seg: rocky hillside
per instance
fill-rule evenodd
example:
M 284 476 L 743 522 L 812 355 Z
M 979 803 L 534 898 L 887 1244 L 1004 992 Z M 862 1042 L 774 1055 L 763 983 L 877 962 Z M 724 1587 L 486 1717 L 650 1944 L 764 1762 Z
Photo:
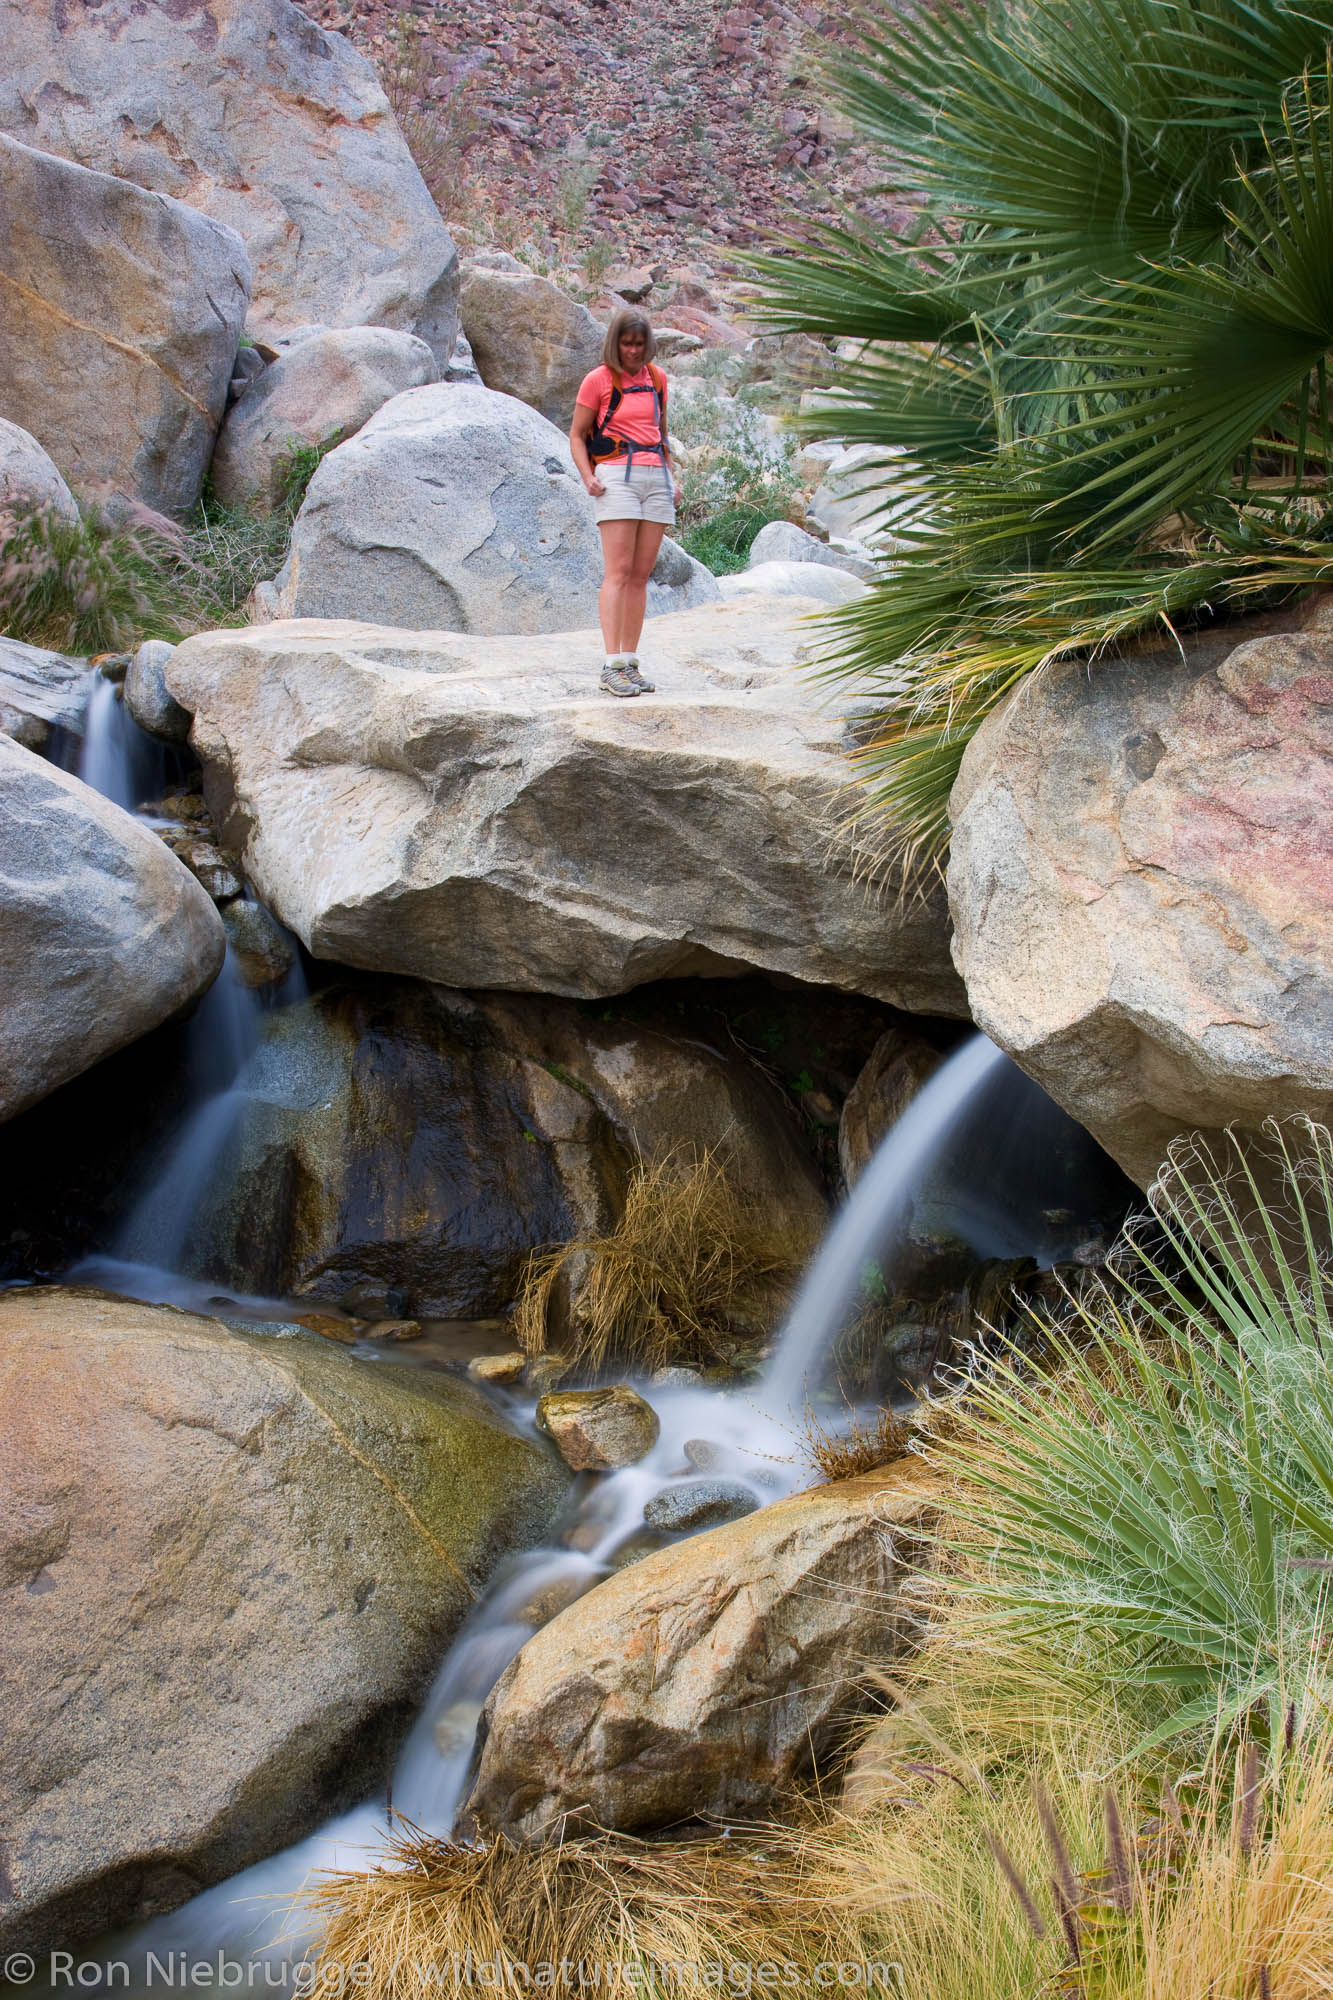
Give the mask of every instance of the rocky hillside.
M 729 7 L 679 0 L 649 16 L 596 0 L 548 0 L 540 6 L 500 0 L 480 11 L 463 0 L 415 0 L 405 9 L 384 0 L 308 0 L 311 17 L 348 35 L 378 66 L 431 186 L 450 223 L 499 240 L 540 229 L 605 247 L 617 257 L 669 258 L 748 244 L 804 214 L 866 191 L 874 174 L 816 71 L 840 20 L 812 0 L 739 0 Z

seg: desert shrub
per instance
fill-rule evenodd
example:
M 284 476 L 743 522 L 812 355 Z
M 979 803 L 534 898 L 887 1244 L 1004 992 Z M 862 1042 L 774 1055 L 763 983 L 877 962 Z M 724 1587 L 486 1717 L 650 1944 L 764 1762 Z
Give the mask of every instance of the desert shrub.
M 257 514 L 246 508 L 225 507 L 207 492 L 187 521 L 184 531 L 189 560 L 177 574 L 182 619 L 187 628 L 195 630 L 244 624 L 246 600 L 257 583 L 273 576 L 284 560 L 295 508 L 283 507 L 269 514 Z
M 976 1383 L 954 1438 L 939 1448 L 936 1462 L 966 1483 L 955 1508 L 973 1559 L 958 1587 L 967 1604 L 973 1645 L 990 1650 L 1039 1644 L 1054 1680 L 1091 1681 L 1125 1702 L 1148 1698 L 1140 1749 L 1178 1739 L 1206 1744 L 1245 1727 L 1270 1742 L 1317 1725 L 1333 1697 L 1327 1648 L 1329 1571 L 1333 1564 L 1333 1374 L 1329 1369 L 1333 1285 L 1326 1260 L 1333 1237 L 1333 1142 L 1324 1127 L 1303 1123 L 1270 1128 L 1271 1155 L 1192 1142 L 1177 1146 L 1150 1195 L 1163 1249 L 1129 1235 L 1123 1266 L 1083 1292 L 1062 1324 L 1038 1323 L 1059 1369 L 1038 1374 L 1016 1355 Z
M 848 1408 L 843 1422 L 826 1423 L 812 1408 L 806 1407 L 799 1440 L 800 1457 L 828 1481 L 853 1477 L 893 1462 L 905 1455 L 914 1434 L 910 1418 L 905 1412 L 884 1406 L 869 1412 Z
M 172 523 L 143 509 L 140 520 L 116 521 L 96 506 L 88 508 L 78 520 L 70 521 L 53 506 L 18 507 L 0 516 L 0 629 L 17 640 L 79 655 L 126 648 L 150 632 L 169 638 L 180 636 L 182 604 L 176 576 L 189 559 L 184 536 Z
M 582 1238 L 535 1254 L 529 1261 L 515 1310 L 515 1334 L 527 1353 L 544 1351 L 562 1290 L 573 1278 L 578 1286 L 569 1335 L 561 1338 L 562 1349 L 572 1342 L 580 1365 L 595 1372 L 612 1361 L 646 1371 L 672 1363 L 707 1366 L 729 1358 L 736 1337 L 773 1324 L 813 1245 L 781 1234 L 759 1208 L 737 1193 L 719 1153 L 678 1149 L 655 1160 L 641 1159 L 629 1176 L 622 1217 L 613 1231 L 599 1238 Z
M 1153 1761 L 1125 1770 L 1122 1759 L 1138 1721 L 1093 1684 L 1080 1704 L 1052 1702 L 1040 1660 L 945 1650 L 893 1690 L 898 1705 L 865 1738 L 839 1809 L 808 1820 L 799 1833 L 808 1889 L 843 1927 L 853 1925 L 864 1957 L 898 1962 L 904 1991 L 916 2000 L 1024 2000 L 1047 1993 L 1101 2000 L 1196 2000 L 1203 1994 L 1313 1998 L 1329 1993 L 1333 1946 L 1333 1777 L 1326 1729 L 1301 1750 L 1266 1760 L 1251 1742 L 1201 1769 Z M 931 1687 L 929 1714 L 917 1706 L 923 1683 Z
M 767 522 L 790 517 L 798 490 L 794 440 L 781 435 L 775 437 L 758 409 L 742 398 L 698 393 L 669 407 L 671 434 L 686 448 L 681 461 L 681 540 L 688 551 L 719 575 L 743 569 L 754 537 Z

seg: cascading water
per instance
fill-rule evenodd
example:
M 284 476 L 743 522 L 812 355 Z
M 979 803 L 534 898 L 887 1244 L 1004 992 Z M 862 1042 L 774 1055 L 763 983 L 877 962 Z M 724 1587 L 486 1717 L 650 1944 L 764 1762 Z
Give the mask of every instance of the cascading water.
M 928 1167 L 942 1154 L 964 1120 L 976 1118 L 990 1082 L 1008 1065 L 1005 1056 L 982 1035 L 965 1043 L 924 1086 L 878 1148 L 801 1285 L 760 1390 L 765 1409 L 786 1412 L 800 1406 L 813 1368 L 826 1356 L 855 1301 L 867 1263 L 890 1255 L 909 1205 Z
M 662 1429 L 650 1456 L 606 1478 L 585 1498 L 562 1543 L 509 1559 L 495 1575 L 486 1596 L 453 1642 L 399 1758 L 388 1796 L 328 1824 L 319 1833 L 116 1942 L 113 1955 L 143 1970 L 150 1952 L 232 1957 L 271 1969 L 299 1960 L 312 1942 L 311 1924 L 291 1913 L 293 1900 L 313 1871 L 372 1867 L 396 1816 L 442 1836 L 455 1827 L 467 1786 L 477 1720 L 489 1691 L 551 1604 L 571 1602 L 607 1574 L 618 1554 L 644 1528 L 644 1503 L 683 1475 L 689 1440 L 705 1439 L 761 1506 L 791 1490 L 804 1475 L 792 1461 L 805 1391 L 854 1304 L 867 1260 L 889 1268 L 912 1204 L 947 1168 L 951 1224 L 990 1252 L 1027 1253 L 1047 1263 L 1076 1220 L 1067 1209 L 1042 1209 L 1041 1171 L 1032 1173 L 1033 1198 L 1025 1203 L 1017 1153 L 1049 1156 L 1049 1121 L 1062 1115 L 986 1038 L 976 1035 L 949 1058 L 887 1135 L 834 1226 L 798 1294 L 765 1376 L 753 1391 L 715 1391 L 700 1387 L 649 1389 Z M 515 1419 L 531 1419 L 531 1406 L 513 1406 Z
M 286 980 L 265 998 L 245 985 L 229 945 L 222 969 L 190 1021 L 188 1100 L 185 1115 L 161 1165 L 127 1216 L 108 1255 L 85 1258 L 68 1273 L 70 1281 L 93 1284 L 150 1302 L 206 1309 L 203 1296 L 210 1288 L 190 1280 L 189 1253 L 195 1222 L 219 1175 L 220 1165 L 250 1101 L 248 1082 L 267 1010 L 298 1003 L 305 996 L 306 984 L 298 957 Z
M 115 684 L 99 675 L 93 682 L 76 768 L 78 778 L 115 804 L 131 812 L 146 798 L 161 795 L 165 783 L 167 759 L 165 747 L 140 729 L 127 710 Z

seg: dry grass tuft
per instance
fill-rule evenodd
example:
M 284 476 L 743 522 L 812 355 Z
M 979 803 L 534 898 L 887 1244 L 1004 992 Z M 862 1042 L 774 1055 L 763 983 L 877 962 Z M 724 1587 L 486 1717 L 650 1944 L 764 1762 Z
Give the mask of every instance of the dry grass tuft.
M 561 1293 L 571 1277 L 580 1280 L 568 1334 L 560 1328 L 561 1346 L 572 1345 L 581 1366 L 595 1372 L 612 1362 L 647 1371 L 673 1363 L 706 1367 L 727 1359 L 737 1336 L 775 1323 L 813 1245 L 777 1234 L 769 1218 L 737 1192 L 718 1152 L 677 1149 L 657 1160 L 641 1160 L 631 1174 L 620 1224 L 607 1236 L 576 1240 L 532 1256 L 515 1309 L 515 1333 L 526 1352 L 539 1353 L 547 1347 Z
M 811 1887 L 801 1839 L 777 1828 L 768 1835 L 648 1844 L 610 1836 L 571 1841 L 541 1850 L 520 1849 L 501 1841 L 485 1848 L 461 1847 L 407 1832 L 386 1852 L 384 1868 L 370 1875 L 335 1875 L 308 1888 L 304 1901 L 325 1921 L 320 1964 L 353 1977 L 366 2000 L 414 2000 L 462 1985 L 464 1967 L 495 1967 L 479 1981 L 495 1992 L 528 1993 L 537 1982 L 538 1967 L 568 1962 L 573 1973 L 552 1990 L 635 1990 L 630 1981 L 618 1987 L 615 1971 L 643 1967 L 636 1989 L 663 1996 L 710 1990 L 736 1992 L 741 1971 L 775 1960 L 802 1966 L 827 1953 L 830 1937 L 852 1947 L 855 1931 L 826 1921 Z
M 800 1455 L 827 1480 L 834 1481 L 858 1476 L 904 1457 L 914 1430 L 910 1415 L 885 1406 L 878 1409 L 869 1417 L 848 1407 L 849 1421 L 838 1428 L 826 1426 L 807 1404 L 799 1444 Z

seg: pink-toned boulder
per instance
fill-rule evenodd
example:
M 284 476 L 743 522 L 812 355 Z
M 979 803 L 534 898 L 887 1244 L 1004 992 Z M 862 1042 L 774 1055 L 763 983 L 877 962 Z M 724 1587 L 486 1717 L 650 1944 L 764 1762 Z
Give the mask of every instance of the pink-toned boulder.
M 981 732 L 967 754 L 953 798 L 954 833 L 949 883 L 956 956 L 976 1022 L 1146 1186 L 1175 1135 L 1192 1128 L 1256 1130 L 1269 1115 L 1333 1113 L 1333 632 L 1274 630 L 1259 625 L 1215 629 L 1178 650 L 1166 646 L 1088 668 L 1072 663 L 1028 684 Z

